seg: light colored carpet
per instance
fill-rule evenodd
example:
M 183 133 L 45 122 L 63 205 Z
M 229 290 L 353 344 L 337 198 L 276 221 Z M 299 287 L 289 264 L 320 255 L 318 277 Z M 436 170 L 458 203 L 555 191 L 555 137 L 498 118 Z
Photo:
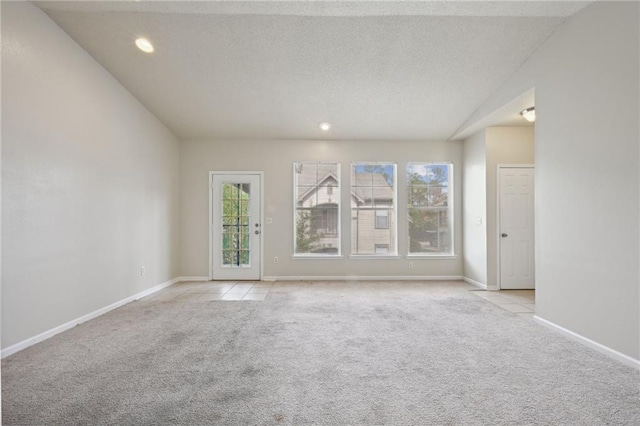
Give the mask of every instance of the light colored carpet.
M 276 283 L 264 302 L 135 302 L 2 360 L 2 424 L 159 425 L 163 424 L 292 425 L 316 424 L 330 425 L 640 425 L 640 397 L 638 372 L 473 295 L 463 283 Z

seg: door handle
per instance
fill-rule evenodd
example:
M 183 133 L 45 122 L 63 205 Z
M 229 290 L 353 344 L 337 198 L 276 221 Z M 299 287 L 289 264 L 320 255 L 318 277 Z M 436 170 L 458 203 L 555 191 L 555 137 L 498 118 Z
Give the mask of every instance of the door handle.
M 257 229 L 255 232 L 256 236 L 257 235 L 260 233 Z
M 501 237 L 505 238 L 509 236 L 508 235 L 507 233 L 503 233 L 502 232 Z

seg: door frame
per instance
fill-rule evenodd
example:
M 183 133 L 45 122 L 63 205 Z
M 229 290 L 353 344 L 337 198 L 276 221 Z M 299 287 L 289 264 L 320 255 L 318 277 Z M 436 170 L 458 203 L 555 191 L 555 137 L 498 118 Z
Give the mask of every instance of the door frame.
M 208 183 L 209 203 L 209 224 L 208 228 L 209 232 L 209 248 L 208 253 L 209 275 L 209 281 L 214 280 L 213 271 L 213 187 L 213 179 L 214 175 L 258 175 L 260 179 L 260 212 L 259 217 L 261 226 L 260 227 L 261 236 L 260 241 L 260 257 L 259 280 L 261 281 L 264 276 L 264 192 L 264 172 L 260 171 L 209 171 Z
M 528 168 L 534 170 L 534 183 L 535 181 L 535 164 L 526 164 L 522 163 L 518 164 L 501 163 L 496 165 L 496 179 L 497 183 L 496 188 L 496 229 L 495 238 L 497 238 L 497 245 L 496 262 L 497 266 L 496 275 L 496 280 L 497 290 L 501 290 L 501 246 L 500 217 L 500 191 L 501 187 L 500 182 L 500 170 L 508 168 Z M 534 188 L 534 201 L 533 205 L 534 213 L 534 259 L 535 257 L 535 210 L 535 186 Z

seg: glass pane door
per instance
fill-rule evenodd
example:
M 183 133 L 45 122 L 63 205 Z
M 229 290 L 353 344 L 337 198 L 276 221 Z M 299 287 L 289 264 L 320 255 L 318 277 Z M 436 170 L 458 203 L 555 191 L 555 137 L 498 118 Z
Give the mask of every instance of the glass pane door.
M 250 206 L 251 196 L 251 183 L 223 183 L 221 192 L 222 196 L 221 204 L 222 208 L 222 230 L 221 234 L 222 242 L 222 249 L 221 254 L 223 267 L 250 267 L 250 260 L 251 240 L 250 236 L 251 210 Z
M 262 214 L 261 187 L 262 177 L 259 172 L 247 172 L 243 173 L 227 172 L 211 172 L 210 213 L 210 278 L 218 280 L 259 280 L 261 276 L 261 241 L 262 235 L 261 220 Z

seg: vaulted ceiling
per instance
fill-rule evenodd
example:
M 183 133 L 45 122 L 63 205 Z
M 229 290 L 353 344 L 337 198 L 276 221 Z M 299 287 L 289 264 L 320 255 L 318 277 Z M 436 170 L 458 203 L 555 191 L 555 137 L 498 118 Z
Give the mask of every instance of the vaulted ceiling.
M 151 1 L 127 2 L 46 2 L 35 2 L 44 11 L 180 138 L 232 139 L 237 138 L 264 139 L 448 139 L 459 127 L 565 20 L 591 2 L 505 2 L 429 1 L 405 2 L 326 2 L 322 1 L 268 2 L 230 1 L 223 2 Z M 135 48 L 134 39 L 144 36 L 154 44 L 155 52 L 147 55 Z M 326 121 L 333 125 L 329 133 L 322 133 L 317 124 Z

